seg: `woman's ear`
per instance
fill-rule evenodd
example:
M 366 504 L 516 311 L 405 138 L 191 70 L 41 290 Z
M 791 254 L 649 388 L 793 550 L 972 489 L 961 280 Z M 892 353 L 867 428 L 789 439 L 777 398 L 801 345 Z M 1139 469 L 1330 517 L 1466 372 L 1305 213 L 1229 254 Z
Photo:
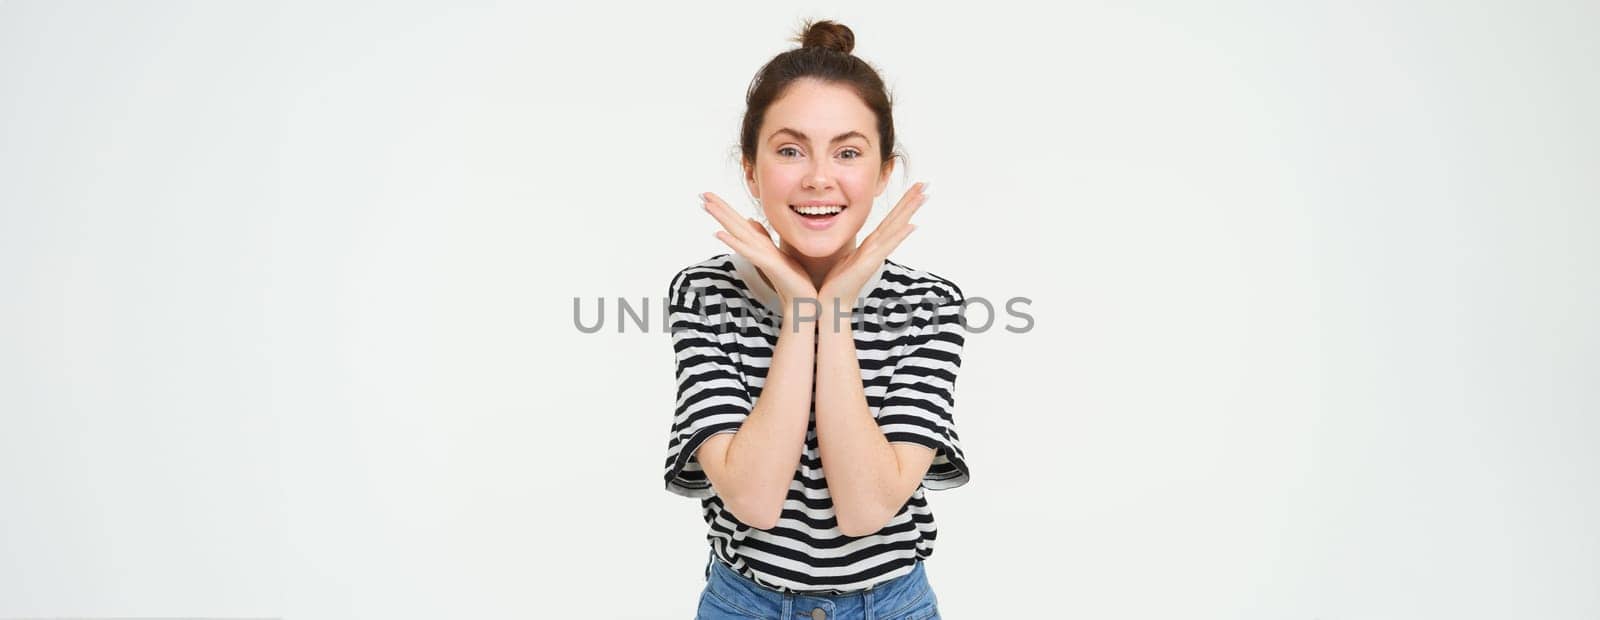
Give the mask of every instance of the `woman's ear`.
M 753 166 L 748 162 L 741 162 L 744 172 L 744 180 L 747 186 L 747 190 L 754 198 L 760 199 L 755 180 Z
M 892 174 L 897 158 L 891 157 L 882 168 L 877 185 L 877 190 L 874 195 L 879 196 L 887 188 L 889 179 Z

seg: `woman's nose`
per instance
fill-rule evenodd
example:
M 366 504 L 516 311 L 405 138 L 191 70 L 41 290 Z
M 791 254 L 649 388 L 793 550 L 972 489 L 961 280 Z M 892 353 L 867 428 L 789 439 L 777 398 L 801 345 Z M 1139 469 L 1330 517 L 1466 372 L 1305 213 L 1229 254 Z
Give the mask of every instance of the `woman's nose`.
M 827 168 L 827 164 L 823 163 L 819 163 L 813 165 L 807 177 L 808 185 L 814 189 L 829 189 L 832 185 L 832 174 Z

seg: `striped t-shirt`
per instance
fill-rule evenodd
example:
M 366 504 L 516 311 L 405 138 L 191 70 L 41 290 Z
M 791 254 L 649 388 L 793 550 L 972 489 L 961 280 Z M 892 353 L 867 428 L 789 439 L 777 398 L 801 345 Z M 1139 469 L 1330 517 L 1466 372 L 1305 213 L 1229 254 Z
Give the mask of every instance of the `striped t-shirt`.
M 969 474 L 953 419 L 953 390 L 965 337 L 960 318 L 963 295 L 954 282 L 888 260 L 863 287 L 852 328 L 867 405 L 890 443 L 916 443 L 936 449 L 935 458 L 917 490 L 893 518 L 875 534 L 847 537 L 838 528 L 818 449 L 813 400 L 804 447 L 776 526 L 766 531 L 747 526 L 726 509 L 696 459 L 696 449 L 709 436 L 737 431 L 760 396 L 785 311 L 777 295 L 748 260 L 737 254 L 722 254 L 682 269 L 672 280 L 668 295 L 671 337 L 676 359 L 677 398 L 665 465 L 666 490 L 700 500 L 713 555 L 740 574 L 779 591 L 840 593 L 860 590 L 907 573 L 932 554 L 937 530 L 923 491 L 953 488 L 968 482 Z M 801 316 L 819 315 L 818 322 L 799 326 L 832 329 L 832 310 L 800 303 Z M 840 323 L 852 320 L 841 307 Z

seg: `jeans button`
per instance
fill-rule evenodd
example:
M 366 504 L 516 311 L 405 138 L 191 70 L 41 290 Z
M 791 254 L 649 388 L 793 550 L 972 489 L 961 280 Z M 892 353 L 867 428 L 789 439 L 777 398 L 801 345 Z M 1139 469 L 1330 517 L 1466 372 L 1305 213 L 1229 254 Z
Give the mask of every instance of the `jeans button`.
M 821 607 L 812 609 L 811 616 L 812 620 L 826 620 L 827 614 Z

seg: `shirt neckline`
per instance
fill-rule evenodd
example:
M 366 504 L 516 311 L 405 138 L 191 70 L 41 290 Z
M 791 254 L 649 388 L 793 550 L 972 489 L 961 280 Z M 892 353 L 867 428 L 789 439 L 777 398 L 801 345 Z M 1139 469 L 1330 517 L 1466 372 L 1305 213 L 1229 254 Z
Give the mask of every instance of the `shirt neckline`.
M 737 274 L 751 293 L 757 303 L 761 304 L 766 310 L 781 318 L 784 314 L 780 298 L 776 292 L 761 276 L 757 267 L 741 254 L 730 253 L 730 259 L 734 266 Z M 890 262 L 886 260 L 863 286 L 857 298 L 866 299 L 877 289 Z M 861 301 L 852 304 L 852 311 L 857 307 L 863 305 Z

